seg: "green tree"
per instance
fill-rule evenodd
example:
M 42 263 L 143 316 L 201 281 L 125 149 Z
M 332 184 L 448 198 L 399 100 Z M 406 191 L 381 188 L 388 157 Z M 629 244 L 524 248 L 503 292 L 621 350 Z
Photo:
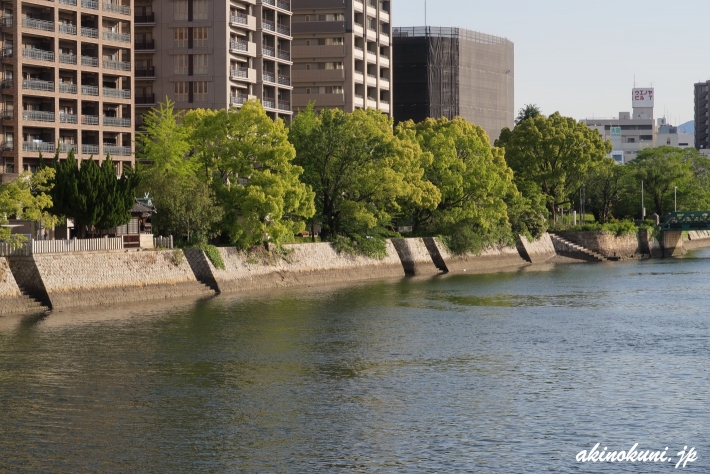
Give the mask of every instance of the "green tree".
M 602 139 L 598 132 L 571 118 L 564 117 L 557 112 L 549 117 L 539 116 L 524 121 L 512 130 L 504 129 L 496 145 L 505 147 L 505 159 L 515 174 L 515 181 L 520 188 L 538 191 L 545 196 L 547 207 L 555 221 L 558 207 L 570 204 L 570 197 L 579 190 L 587 176 L 611 151 L 611 143 Z
M 52 227 L 57 223 L 58 219 L 48 211 L 52 206 L 52 200 L 50 194 L 54 172 L 53 168 L 42 168 L 34 173 L 25 172 L 17 177 L 14 181 L 0 184 L 0 224 L 7 224 L 10 217 L 38 222 L 47 227 Z M 0 240 L 18 242 L 25 239 L 21 236 L 11 234 L 10 227 L 0 227 Z
M 597 222 L 606 223 L 613 217 L 614 211 L 621 203 L 624 198 L 626 189 L 628 189 L 629 173 L 629 168 L 625 166 L 619 165 L 611 158 L 605 158 L 597 167 L 592 170 L 585 181 L 585 194 L 589 202 L 588 210 L 593 213 Z
M 221 229 L 230 242 L 244 248 L 262 242 L 280 243 L 304 229 L 304 219 L 314 216 L 313 193 L 308 186 L 299 180 L 303 168 L 294 164 L 295 149 L 288 140 L 288 134 L 283 121 L 274 121 L 268 116 L 259 102 L 254 100 L 246 103 L 239 109 L 214 111 L 198 110 L 189 112 L 184 119 L 185 126 L 190 129 L 190 140 L 197 162 L 215 191 L 219 202 L 225 211 Z
M 528 104 L 519 110 L 519 111 L 515 121 L 515 126 L 519 125 L 523 122 L 528 119 L 537 117 L 542 115 L 540 108 L 535 104 Z
M 427 160 L 410 135 L 400 139 L 393 135 L 391 119 L 374 110 L 357 110 L 352 113 L 345 113 L 339 110 L 324 110 L 317 114 L 311 105 L 294 119 L 289 136 L 296 149 L 297 155 L 296 161 L 304 170 L 303 179 L 315 192 L 316 218 L 322 225 L 322 240 L 335 240 L 339 235 L 360 241 L 367 235 L 381 235 L 382 229 L 391 223 L 393 216 L 401 212 L 408 204 L 408 199 L 419 200 L 422 206 L 427 202 L 434 205 L 437 200 L 435 189 L 423 180 L 422 160 Z
M 189 130 L 181 124 L 182 114 L 174 111 L 174 103 L 166 97 L 166 101 L 143 116 L 144 123 L 143 128 L 144 132 L 136 135 L 136 156 L 139 162 L 150 164 L 149 170 L 165 170 L 179 175 L 186 176 L 194 173 L 197 164 L 190 157 L 191 145 L 189 139 Z

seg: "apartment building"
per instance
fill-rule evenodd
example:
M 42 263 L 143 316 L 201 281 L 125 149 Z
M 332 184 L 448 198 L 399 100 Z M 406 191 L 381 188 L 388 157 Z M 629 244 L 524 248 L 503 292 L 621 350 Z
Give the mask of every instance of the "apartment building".
M 710 81 L 700 83 L 696 83 L 694 86 L 695 124 L 695 131 L 694 144 L 695 148 L 707 155 L 710 151 L 710 118 L 709 93 Z
M 135 82 L 137 115 L 142 115 L 167 97 L 175 103 L 178 110 L 199 108 L 218 109 L 241 106 L 248 99 L 259 98 L 271 118 L 291 119 L 291 6 L 288 0 L 136 0 Z
M 7 0 L 2 2 L 1 35 L 2 80 L 0 87 L 2 102 L 0 141 L 2 154 L 0 166 L 3 181 L 11 180 L 23 171 L 33 170 L 38 166 L 40 153 L 51 160 L 57 148 L 63 158 L 72 149 L 81 160 L 93 156 L 101 160 L 109 153 L 116 162 L 119 173 L 124 165 L 133 165 L 133 92 L 132 88 L 133 50 L 132 0 Z
M 391 38 L 391 2 L 379 0 L 293 0 L 293 110 L 304 109 L 309 103 L 314 103 L 316 109 L 337 108 L 350 112 L 358 108 L 372 108 L 391 116 L 392 73 L 391 64 L 392 53 Z

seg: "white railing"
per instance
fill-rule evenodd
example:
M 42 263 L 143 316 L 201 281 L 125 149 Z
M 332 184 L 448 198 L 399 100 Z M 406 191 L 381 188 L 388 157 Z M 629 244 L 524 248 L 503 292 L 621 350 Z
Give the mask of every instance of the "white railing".
M 76 94 L 77 92 L 77 86 L 76 84 L 66 83 L 60 83 L 59 86 L 59 92 L 62 93 Z
M 46 51 L 38 49 L 26 48 L 22 50 L 22 56 L 25 58 L 38 60 L 49 61 L 53 62 L 55 58 L 54 56 L 54 52 L 50 51 Z
M 103 67 L 109 69 L 119 70 L 124 71 L 131 71 L 131 63 L 129 62 L 104 59 L 103 62 Z
M 26 28 L 34 29 L 42 31 L 53 32 L 55 31 L 55 26 L 53 21 L 49 21 L 37 19 L 29 18 L 22 18 L 22 26 Z
M 102 8 L 105 11 L 118 13 L 126 15 L 130 15 L 130 7 L 125 5 L 121 5 L 112 3 L 103 3 Z
M 103 126 L 131 127 L 131 119 L 127 118 L 104 116 L 103 119 Z
M 173 245 L 173 236 L 164 237 L 162 236 L 154 236 L 153 240 L 154 242 L 154 248 L 167 248 L 171 249 L 174 248 Z
M 69 64 L 77 64 L 77 56 L 73 54 L 68 54 L 60 53 L 59 56 L 59 61 L 60 63 Z
M 116 89 L 105 87 L 103 89 L 103 94 L 105 97 L 125 99 L 130 99 L 131 95 L 131 90 Z
M 8 242 L 0 242 L 0 256 L 31 256 L 31 247 L 28 243 L 18 244 L 14 245 Z
M 89 66 L 98 67 L 98 58 L 89 56 L 82 56 L 81 58 L 81 62 L 82 66 Z
M 75 25 L 71 24 L 64 24 L 64 23 L 59 25 L 59 33 L 74 35 L 78 34 L 77 33 L 77 28 Z
M 53 92 L 55 87 L 54 82 L 50 81 L 39 80 L 29 79 L 23 79 L 22 86 L 23 89 L 37 90 L 44 91 L 49 91 Z
M 85 154 L 89 154 L 98 155 L 99 151 L 99 146 L 97 145 L 86 144 L 82 144 L 82 153 Z
M 66 240 L 31 240 L 25 244 L 29 249 L 29 254 L 58 253 L 63 253 L 89 251 L 123 250 L 123 237 L 116 237 L 114 238 L 74 239 Z
M 105 154 L 109 154 L 115 156 L 131 156 L 131 147 L 128 147 L 104 144 L 103 150 Z
M 98 38 L 98 29 L 93 28 L 89 27 L 81 27 L 81 36 L 85 37 L 94 38 Z
M 55 122 L 55 114 L 52 112 L 41 111 L 23 110 L 22 116 L 23 120 L 32 121 L 51 122 Z
M 99 91 L 98 86 L 84 85 L 82 85 L 81 88 L 82 94 L 85 95 L 97 96 L 99 95 Z
M 53 153 L 56 149 L 55 144 L 53 143 L 26 142 L 25 142 L 23 142 L 22 150 L 26 152 L 49 152 Z
M 98 2 L 93 0 L 81 0 L 81 7 L 91 9 L 98 10 Z
M 60 112 L 59 117 L 60 119 L 60 123 L 65 123 L 74 124 L 78 123 L 78 117 L 76 114 L 72 114 Z
M 109 30 L 104 30 L 102 34 L 102 39 L 110 41 L 130 43 L 131 39 L 130 34 L 126 33 L 120 33 Z

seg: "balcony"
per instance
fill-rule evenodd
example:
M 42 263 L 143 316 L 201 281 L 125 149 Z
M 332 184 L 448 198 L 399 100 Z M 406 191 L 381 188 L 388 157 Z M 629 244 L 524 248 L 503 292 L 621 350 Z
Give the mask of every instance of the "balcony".
M 290 51 L 281 49 L 279 49 L 278 52 L 278 58 L 282 60 L 290 61 L 291 56 Z
M 76 6 L 77 4 L 76 0 L 59 0 L 59 4 L 67 5 L 72 6 Z
M 54 92 L 55 88 L 55 83 L 52 81 L 48 81 L 33 79 L 24 79 L 22 83 L 22 88 L 25 89 L 41 91 Z
M 82 144 L 81 148 L 82 154 L 94 155 L 98 155 L 99 153 L 99 147 L 98 145 L 86 144 Z
M 234 69 L 230 69 L 230 78 L 233 79 L 238 79 L 243 78 L 248 79 L 249 75 L 248 72 L 249 72 L 248 68 L 238 68 Z
M 139 96 L 135 97 L 135 103 L 136 105 L 140 105 L 155 104 L 155 95 L 153 94 L 148 94 L 150 95 Z
M 129 147 L 118 146 L 110 144 L 104 144 L 103 148 L 104 154 L 108 154 L 116 156 L 131 156 L 131 148 Z
M 99 125 L 99 118 L 98 116 L 90 115 L 82 115 L 81 119 L 81 123 L 84 125 Z
M 76 26 L 72 24 L 63 23 L 59 25 L 59 33 L 63 34 L 76 35 L 77 33 L 77 28 Z
M 137 69 L 134 71 L 134 75 L 136 78 L 151 77 L 155 77 L 155 71 L 154 67 L 150 67 L 152 68 L 142 69 Z
M 98 37 L 98 29 L 93 28 L 89 27 L 81 27 L 81 35 L 82 37 L 93 38 L 97 39 Z
M 155 40 L 153 39 L 149 39 L 151 40 L 147 40 L 139 42 L 135 42 L 134 44 L 134 48 L 136 51 L 145 50 L 155 50 Z
M 52 142 L 23 142 L 22 147 L 22 152 L 43 152 L 54 153 L 56 149 L 56 145 Z
M 26 48 L 22 50 L 22 55 L 24 58 L 43 61 L 54 62 L 55 58 L 54 52 L 41 50 L 41 49 Z
M 12 89 L 14 86 L 13 80 L 11 79 L 5 79 L 1 81 L 0 82 L 0 89 Z
M 266 97 L 262 99 L 262 104 L 264 108 L 269 108 L 274 109 L 277 107 L 273 98 L 266 98 Z
M 81 59 L 81 65 L 83 66 L 87 66 L 98 67 L 98 58 L 87 56 L 82 56 Z
M 131 99 L 131 91 L 129 90 L 120 89 L 104 87 L 103 92 L 104 97 L 124 99 Z
M 29 18 L 22 18 L 22 27 L 42 31 L 51 32 L 55 32 L 55 25 L 53 21 L 49 21 Z
M 131 11 L 129 6 L 112 3 L 102 3 L 102 10 L 104 11 L 122 14 L 125 15 L 130 15 Z
M 12 142 L 2 142 L 0 145 L 0 151 L 14 151 L 14 143 Z
M 13 15 L 6 15 L 0 19 L 0 26 L 5 27 L 12 27 L 13 25 Z
M 103 67 L 107 69 L 117 70 L 122 71 L 131 71 L 131 63 L 127 62 L 104 59 L 103 62 Z
M 59 116 L 59 121 L 60 123 L 71 124 L 77 124 L 78 122 L 78 117 L 76 114 L 60 113 Z
M 276 81 L 275 73 L 267 71 L 263 71 L 262 75 L 263 77 L 263 81 L 266 82 L 275 83 Z
M 99 95 L 99 90 L 98 86 L 88 85 L 82 85 L 81 88 L 82 95 L 97 96 Z
M 102 39 L 109 41 L 119 42 L 126 43 L 130 43 L 131 39 L 130 34 L 126 33 L 120 33 L 109 30 L 104 30 L 102 34 Z
M 230 101 L 231 105 L 234 106 L 240 106 L 244 104 L 245 102 L 249 100 L 247 95 L 239 95 L 235 96 L 231 96 Z
M 265 46 L 267 45 L 263 46 L 262 51 L 264 56 L 275 57 L 275 48 L 272 46 Z
M 76 84 L 66 83 L 61 83 L 60 81 L 59 88 L 59 92 L 62 93 L 76 94 L 78 89 L 77 85 Z
M 128 118 L 116 117 L 112 117 L 104 116 L 103 119 L 103 126 L 124 127 L 131 127 L 131 120 Z
M 230 24 L 234 26 L 241 25 L 247 25 L 248 23 L 248 17 L 246 14 L 240 13 L 237 12 L 235 15 L 231 15 L 230 18 Z
M 14 110 L 3 110 L 1 114 L 1 119 L 4 120 L 12 120 L 14 117 Z
M 11 58 L 13 55 L 13 49 L 11 48 L 2 48 L 4 49 L 0 50 L 0 57 L 5 58 Z
M 22 119 L 26 121 L 49 122 L 55 122 L 55 114 L 52 112 L 38 111 L 26 110 L 22 110 Z
M 284 10 L 291 11 L 291 7 L 290 2 L 283 0 L 277 0 L 276 4 L 278 8 L 280 8 Z
M 68 153 L 73 150 L 75 153 L 78 149 L 76 144 L 72 143 L 60 143 L 59 146 L 59 152 L 62 153 Z
M 278 77 L 278 84 L 286 86 L 290 86 L 291 85 L 291 81 L 290 76 L 287 76 L 279 74 Z
M 248 51 L 248 47 L 249 43 L 246 41 L 241 40 L 238 40 L 234 41 L 230 41 L 230 51 L 233 52 L 239 52 Z
M 291 109 L 291 105 L 290 101 L 279 100 L 278 103 L 278 109 L 281 110 L 290 111 Z
M 59 55 L 59 62 L 65 64 L 71 64 L 76 65 L 77 63 L 77 56 L 73 54 L 69 54 L 61 53 Z
M 93 0 L 81 0 L 81 7 L 84 8 L 89 9 L 98 10 L 98 2 Z
M 278 24 L 277 27 L 277 31 L 278 33 L 286 36 L 290 36 L 290 28 L 288 25 Z
M 155 16 L 153 12 L 151 12 L 144 15 L 138 15 L 134 16 L 134 21 L 136 25 L 141 24 L 151 24 L 155 23 Z

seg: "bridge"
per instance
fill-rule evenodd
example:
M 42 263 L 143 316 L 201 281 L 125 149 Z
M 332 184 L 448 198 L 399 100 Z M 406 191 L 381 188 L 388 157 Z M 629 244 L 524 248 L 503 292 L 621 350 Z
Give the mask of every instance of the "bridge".
M 684 231 L 695 231 L 710 230 L 710 211 L 689 211 L 685 212 L 676 212 L 670 213 L 666 216 L 665 221 L 660 227 L 661 233 L 661 244 L 663 249 L 664 257 L 674 257 L 683 255 L 684 252 L 682 235 Z

